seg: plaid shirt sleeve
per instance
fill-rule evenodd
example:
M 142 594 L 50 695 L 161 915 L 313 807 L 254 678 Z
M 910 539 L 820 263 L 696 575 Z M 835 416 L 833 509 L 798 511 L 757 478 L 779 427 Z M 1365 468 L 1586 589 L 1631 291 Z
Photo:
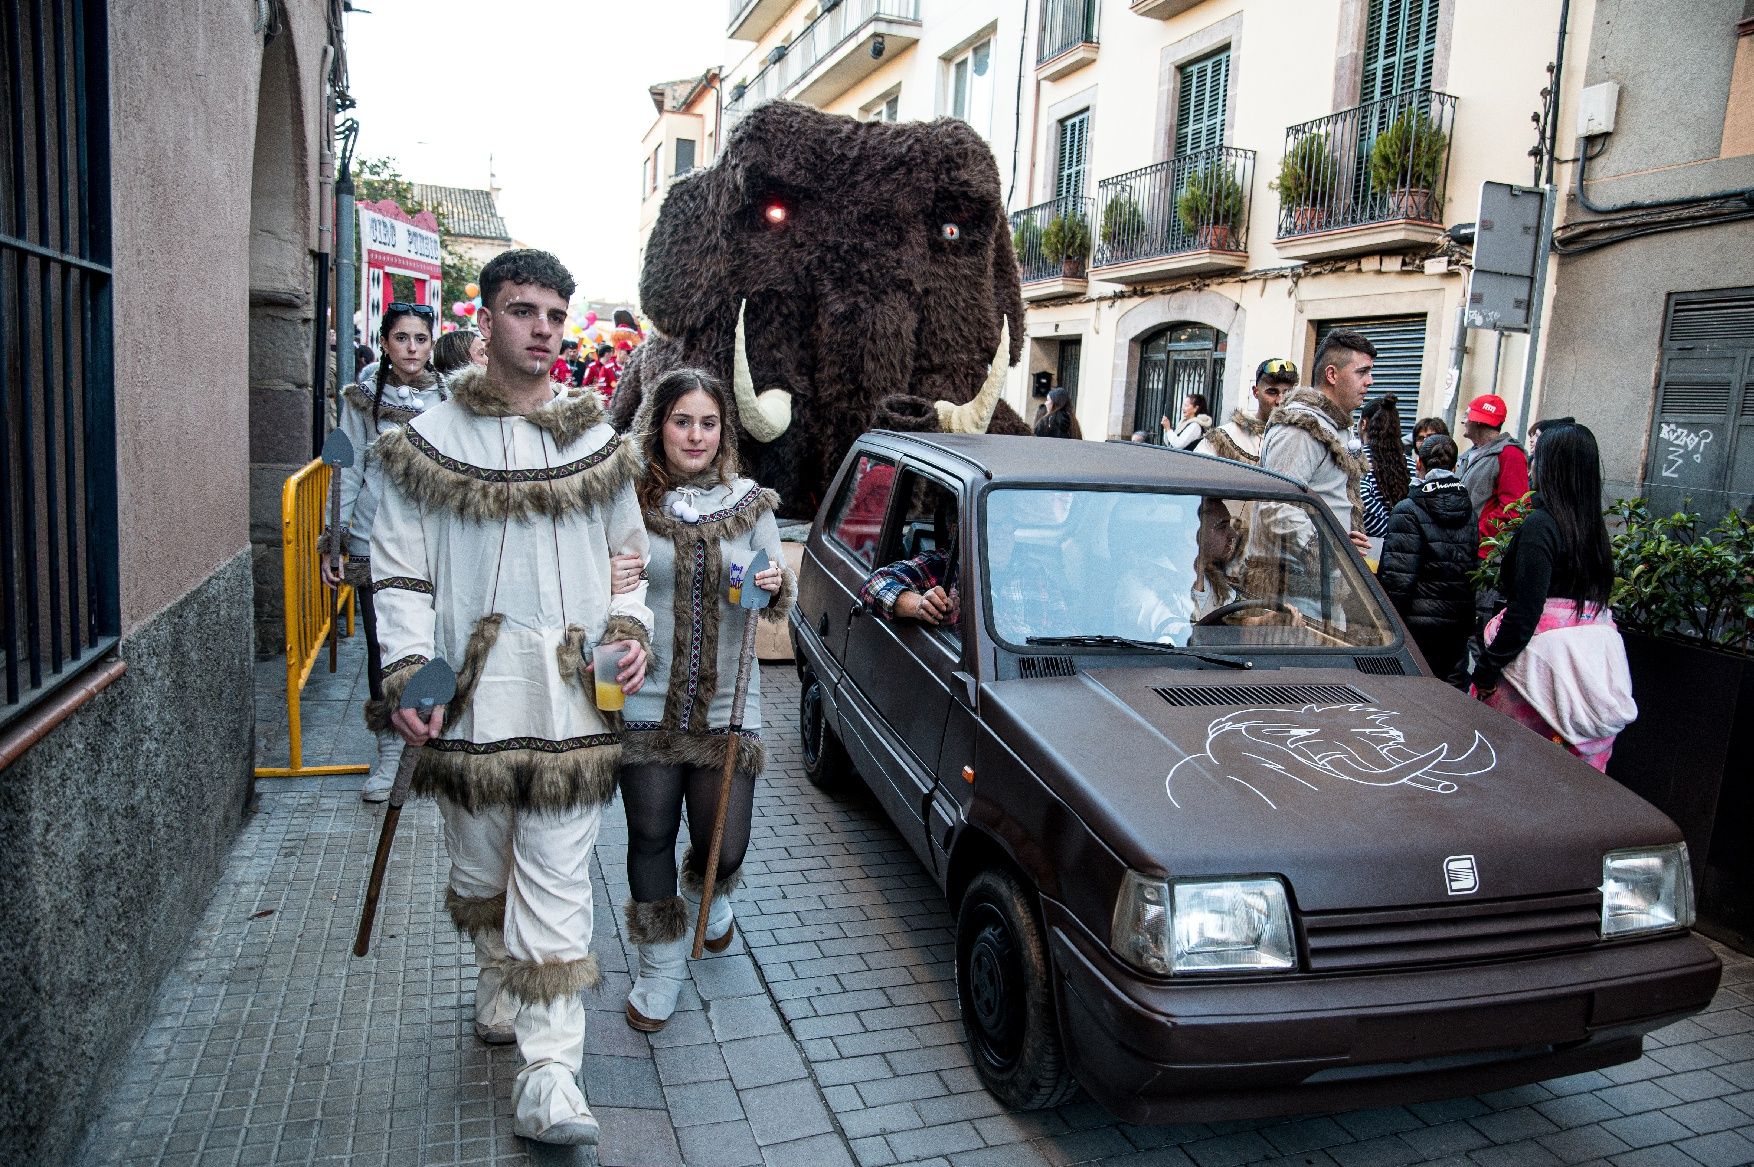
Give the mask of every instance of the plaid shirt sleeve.
M 924 592 L 942 585 L 948 563 L 947 554 L 932 550 L 912 559 L 896 562 L 877 569 L 860 589 L 861 601 L 887 619 L 892 618 L 893 607 L 899 596 L 908 591 Z

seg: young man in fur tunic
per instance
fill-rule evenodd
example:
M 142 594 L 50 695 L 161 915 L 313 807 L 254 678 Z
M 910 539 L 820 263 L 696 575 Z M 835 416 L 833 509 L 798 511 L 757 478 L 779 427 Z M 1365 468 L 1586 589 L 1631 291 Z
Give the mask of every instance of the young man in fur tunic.
M 1363 529 L 1363 512 L 1359 489 L 1365 466 L 1353 432 L 1353 414 L 1362 404 L 1372 380 L 1375 347 L 1365 336 L 1348 329 L 1329 334 L 1317 354 L 1313 369 L 1314 388 L 1296 389 L 1270 414 L 1261 449 L 1261 466 L 1295 479 L 1324 500 L 1362 552 L 1370 546 Z M 1276 508 L 1272 513 L 1289 520 L 1295 508 Z
M 573 279 L 545 252 L 518 249 L 498 256 L 482 270 L 480 324 L 489 362 L 451 380 L 452 400 L 424 413 L 378 445 L 386 485 L 371 544 L 387 700 L 395 702 L 418 665 L 441 654 L 458 669 L 457 696 L 424 721 L 411 710 L 396 710 L 392 722 L 411 746 L 422 746 L 413 790 L 438 797 L 452 863 L 446 902 L 456 925 L 474 936 L 479 965 L 475 1029 L 487 1042 L 515 1040 L 524 1063 L 513 1088 L 516 1133 L 563 1145 L 597 1142 L 597 1126 L 577 1085 L 586 1016 L 580 993 L 600 980 L 590 946 L 593 918 L 589 863 L 603 808 L 612 795 L 621 749 L 616 718 L 597 710 L 588 666 L 591 645 L 619 644 L 623 690 L 638 690 L 646 667 L 651 619 L 643 585 L 612 595 L 612 556 L 646 554 L 647 540 L 634 490 L 638 451 L 605 423 L 597 395 L 560 396 L 547 374 L 559 351 Z
M 1207 453 L 1249 465 L 1259 465 L 1261 461 L 1261 446 L 1268 420 L 1281 401 L 1284 394 L 1295 389 L 1299 377 L 1295 364 L 1282 358 L 1273 358 L 1262 362 L 1257 369 L 1257 378 L 1252 390 L 1256 408 L 1253 416 L 1237 408 L 1228 422 L 1209 429 L 1196 448 L 1198 452 Z

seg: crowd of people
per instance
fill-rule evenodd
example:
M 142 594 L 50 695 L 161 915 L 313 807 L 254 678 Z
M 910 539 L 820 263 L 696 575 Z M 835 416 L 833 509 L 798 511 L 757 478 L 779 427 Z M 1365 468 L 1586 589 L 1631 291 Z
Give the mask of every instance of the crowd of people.
M 472 937 L 478 967 L 474 1029 L 482 1042 L 516 1044 L 522 1063 L 512 1092 L 516 1133 L 549 1143 L 595 1143 L 598 1127 L 578 1087 L 586 1011 L 578 993 L 597 983 L 589 858 L 607 805 L 619 790 L 629 831 L 627 927 L 640 956 L 624 1017 L 638 1031 L 662 1030 L 686 981 L 691 919 L 705 912 L 705 948 L 721 952 L 734 936 L 733 894 L 749 839 L 755 782 L 763 763 L 758 669 L 738 709 L 739 647 L 752 612 L 738 602 L 741 587 L 771 594 L 762 618 L 785 619 L 796 585 L 781 553 L 774 493 L 738 473 L 736 402 L 708 372 L 676 369 L 651 384 L 626 435 L 607 423 L 603 404 L 621 375 L 618 352 L 561 344 L 574 280 L 551 254 L 515 249 L 483 268 L 478 327 L 437 336 L 430 306 L 390 303 L 376 337 L 382 351 L 340 395 L 340 424 L 362 454 L 339 478 L 342 521 L 322 542 L 324 579 L 356 586 L 368 644 L 369 719 L 378 753 L 361 797 L 384 799 L 404 749 L 420 748 L 413 789 L 438 799 L 451 866 L 445 902 L 455 925 Z M 1596 678 L 1608 640 L 1567 634 L 1611 630 L 1609 540 L 1599 512 L 1600 470 L 1594 435 L 1570 418 L 1544 424 L 1526 448 L 1504 430 L 1505 402 L 1489 393 L 1468 406 L 1465 456 L 1440 420 L 1422 419 L 1407 450 L 1394 397 L 1371 400 L 1357 438 L 1351 418 L 1365 403 L 1376 352 L 1362 334 L 1342 330 L 1325 338 L 1306 387 L 1290 360 L 1266 360 L 1256 370 L 1251 407 L 1214 426 L 1203 397 L 1162 421 L 1166 443 L 1278 471 L 1320 496 L 1362 553 L 1381 547 L 1379 578 L 1433 669 L 1601 769 L 1630 702 Z M 955 506 L 937 506 L 936 549 L 876 571 L 863 597 L 882 617 L 956 626 Z M 1239 594 L 1223 570 L 1249 536 L 1220 500 L 1200 505 L 1196 587 L 1219 605 Z M 399 706 L 402 690 L 422 664 L 442 657 L 457 669 L 456 697 L 425 715 Z M 1051 571 L 1008 571 L 1015 612 L 1052 612 Z M 1495 588 L 1477 594 L 1471 576 L 1492 540 L 1516 520 Z M 1078 437 L 1068 394 L 1051 391 L 1036 433 Z M 993 534 L 996 562 L 1032 555 L 1003 529 Z M 725 816 L 709 881 L 710 823 Z M 690 845 L 680 866 L 674 854 L 685 811 Z M 734 761 L 729 798 L 720 808 L 720 769 Z M 744 578 L 763 552 L 771 565 Z

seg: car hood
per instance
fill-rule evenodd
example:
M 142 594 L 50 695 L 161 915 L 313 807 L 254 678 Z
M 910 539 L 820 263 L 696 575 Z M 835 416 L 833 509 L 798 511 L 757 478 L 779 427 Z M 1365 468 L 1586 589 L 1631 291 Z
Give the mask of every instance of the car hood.
M 1595 888 L 1601 881 L 1601 854 L 1613 848 L 1680 841 L 1680 833 L 1662 813 L 1552 743 L 1436 679 L 1308 669 L 1224 673 L 1167 667 L 1097 669 L 1071 677 L 992 682 L 981 687 L 982 716 L 1129 867 L 1176 876 L 1270 873 L 1286 876 L 1302 909 L 1314 911 L 1441 902 L 1465 896 L 1493 899 Z M 1474 880 L 1448 878 L 1472 868 Z

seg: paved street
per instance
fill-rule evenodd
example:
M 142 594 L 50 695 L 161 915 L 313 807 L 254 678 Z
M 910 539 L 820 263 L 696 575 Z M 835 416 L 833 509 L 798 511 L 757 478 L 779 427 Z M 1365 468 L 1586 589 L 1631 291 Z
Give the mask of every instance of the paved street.
M 606 976 L 588 1025 L 584 1088 L 604 1130 L 604 1165 L 1021 1167 L 1082 1163 L 1154 1167 L 1218 1167 L 1262 1163 L 1357 1167 L 1410 1163 L 1723 1167 L 1754 1162 L 1754 960 L 1725 950 L 1726 982 L 1709 1012 L 1660 1032 L 1639 1063 L 1481 1097 L 1297 1119 L 1156 1127 L 1121 1124 L 1087 1101 L 1036 1114 L 1006 1114 L 980 1087 L 961 1043 L 951 966 L 951 917 L 924 871 L 868 798 L 818 794 L 803 781 L 796 745 L 796 684 L 789 666 L 766 666 L 769 769 L 759 789 L 745 883 L 737 901 L 741 938 L 727 953 L 693 964 L 695 985 L 664 1032 L 646 1038 L 621 1020 L 631 956 L 623 935 L 625 829 L 618 806 L 608 812 L 596 860 L 597 952 Z M 433 804 L 412 803 L 402 817 L 370 958 L 349 954 L 381 811 L 357 801 L 358 778 L 262 780 L 260 807 L 237 841 L 227 873 L 188 945 L 79 1160 L 84 1164 L 446 1164 L 591 1163 L 590 1153 L 528 1147 L 509 1132 L 514 1050 L 481 1046 L 471 1034 L 472 958 L 441 908 L 446 863 Z M 363 656 L 354 637 L 334 678 L 320 664 L 305 697 L 307 761 L 366 759 L 369 739 L 357 718 Z M 258 666 L 260 760 L 279 765 L 286 750 L 279 710 L 280 661 Z

